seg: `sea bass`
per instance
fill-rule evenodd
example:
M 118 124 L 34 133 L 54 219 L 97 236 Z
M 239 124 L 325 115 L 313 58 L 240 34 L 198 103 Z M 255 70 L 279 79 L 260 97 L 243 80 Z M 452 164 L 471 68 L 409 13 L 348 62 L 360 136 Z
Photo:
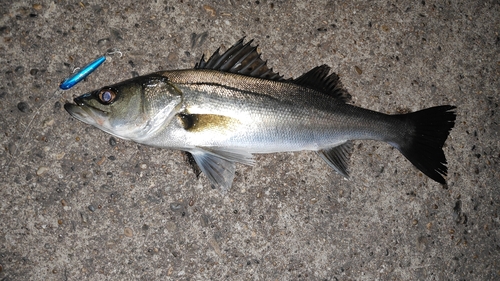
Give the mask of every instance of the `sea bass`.
M 338 76 L 326 65 L 319 66 L 295 79 L 286 79 L 268 67 L 250 40 L 246 45 L 242 39 L 221 55 L 218 49 L 207 61 L 203 56 L 193 69 L 162 71 L 134 78 L 84 94 L 74 99 L 74 103 L 66 103 L 64 107 L 75 118 L 120 138 L 151 146 L 182 150 L 189 153 L 212 184 L 226 191 L 231 187 L 235 173 L 235 163 L 254 164 L 252 154 L 310 150 L 316 151 L 323 160 L 344 177 L 348 178 L 348 164 L 353 140 L 377 140 L 386 142 L 398 149 L 409 161 L 430 178 L 442 184 L 446 184 L 447 164 L 442 147 L 455 123 L 455 106 L 447 105 L 433 107 L 407 114 L 389 115 L 365 109 L 349 104 L 350 95 L 342 87 Z

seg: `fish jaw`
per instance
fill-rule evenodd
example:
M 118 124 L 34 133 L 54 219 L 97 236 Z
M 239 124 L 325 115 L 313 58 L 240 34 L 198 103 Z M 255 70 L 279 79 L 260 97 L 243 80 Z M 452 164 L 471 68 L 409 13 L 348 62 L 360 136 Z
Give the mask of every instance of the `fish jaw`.
M 100 128 L 105 124 L 107 115 L 106 112 L 91 107 L 68 103 L 64 105 L 65 110 L 73 117 L 87 124 L 99 127 Z
M 93 126 L 105 132 L 120 138 L 125 139 L 131 139 L 126 137 L 115 129 L 113 129 L 109 121 L 108 114 L 107 112 L 94 108 L 88 106 L 68 103 L 64 105 L 65 110 L 73 117 L 80 121 Z

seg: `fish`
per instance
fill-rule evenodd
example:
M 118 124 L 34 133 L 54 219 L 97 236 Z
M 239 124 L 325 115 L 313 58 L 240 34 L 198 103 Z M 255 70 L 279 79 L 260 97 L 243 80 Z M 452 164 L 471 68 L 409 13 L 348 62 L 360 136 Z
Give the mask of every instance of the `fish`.
M 136 77 L 86 93 L 65 104 L 64 108 L 74 118 L 119 138 L 154 147 L 181 150 L 188 154 L 213 186 L 226 193 L 234 181 L 236 163 L 255 165 L 254 154 L 260 154 L 296 151 L 315 151 L 332 168 L 345 178 L 349 178 L 348 162 L 352 153 L 354 140 L 375 140 L 385 142 L 396 148 L 417 168 L 431 179 L 441 184 L 446 184 L 447 164 L 443 146 L 456 121 L 456 107 L 452 105 L 440 105 L 405 114 L 386 114 L 355 106 L 350 103 L 351 95 L 344 89 L 337 74 L 327 65 L 318 66 L 296 78 L 286 78 L 267 66 L 252 39 L 245 44 L 243 37 L 223 53 L 218 49 L 206 60 L 204 54 L 193 69 L 167 70 Z

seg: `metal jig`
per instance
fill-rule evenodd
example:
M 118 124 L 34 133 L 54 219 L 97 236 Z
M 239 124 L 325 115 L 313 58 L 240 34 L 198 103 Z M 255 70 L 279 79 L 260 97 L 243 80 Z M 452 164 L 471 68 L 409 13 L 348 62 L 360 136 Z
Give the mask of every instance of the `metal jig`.
M 106 60 L 106 56 L 101 56 L 81 69 L 77 72 L 68 78 L 63 81 L 59 86 L 60 89 L 65 90 L 69 89 L 84 79 L 99 67 Z

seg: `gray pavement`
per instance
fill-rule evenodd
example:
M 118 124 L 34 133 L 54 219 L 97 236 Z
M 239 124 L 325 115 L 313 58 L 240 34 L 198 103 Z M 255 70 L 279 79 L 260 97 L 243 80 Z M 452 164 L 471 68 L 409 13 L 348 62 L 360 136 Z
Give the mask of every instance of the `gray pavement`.
M 102 5 L 99 1 L 1 1 L 0 5 L 0 280 L 500 280 L 500 151 L 499 147 L 500 29 L 500 5 L 498 1 L 213 1 L 110 1 Z M 234 185 L 227 195 L 211 188 L 204 175 L 197 179 L 180 152 L 148 147 L 117 139 L 69 116 L 61 106 L 73 97 L 99 87 L 158 70 L 192 67 L 203 54 L 209 55 L 221 45 L 223 50 L 244 36 L 255 41 L 271 67 L 288 77 L 295 77 L 317 65 L 328 64 L 337 72 L 358 106 L 393 114 L 443 104 L 457 105 L 457 122 L 445 146 L 449 166 L 448 185 L 443 187 L 423 175 L 396 150 L 384 143 L 357 140 L 350 163 L 351 179 L 347 181 L 333 171 L 313 152 L 257 155 L 255 167 L 238 166 Z M 124 56 L 113 56 L 85 81 L 67 91 L 57 91 L 59 83 L 76 67 L 83 66 L 112 48 L 119 48 Z

